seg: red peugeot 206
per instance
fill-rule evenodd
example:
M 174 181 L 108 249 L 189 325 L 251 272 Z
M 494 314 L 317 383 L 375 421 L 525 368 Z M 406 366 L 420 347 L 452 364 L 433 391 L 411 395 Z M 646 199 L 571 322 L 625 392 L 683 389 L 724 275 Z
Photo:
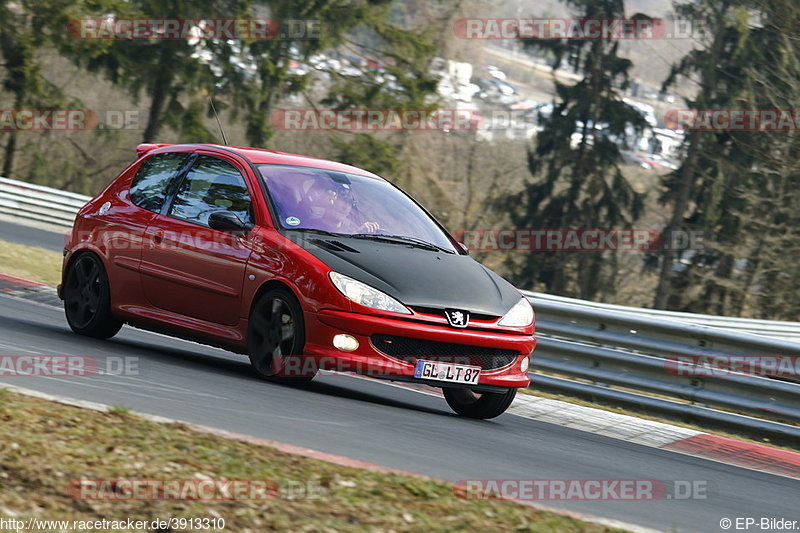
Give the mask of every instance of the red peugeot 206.
M 300 382 L 311 380 L 319 370 L 339 371 L 441 387 L 448 405 L 460 415 L 488 419 L 505 412 L 519 388 L 529 386 L 527 371 L 535 342 L 533 306 L 512 285 L 476 261 L 425 209 L 391 183 L 372 173 L 340 163 L 273 151 L 228 146 L 143 144 L 137 148 L 138 159 L 79 212 L 65 254 L 60 292 L 69 326 L 78 334 L 107 339 L 115 335 L 124 323 L 248 354 L 255 373 L 267 379 Z

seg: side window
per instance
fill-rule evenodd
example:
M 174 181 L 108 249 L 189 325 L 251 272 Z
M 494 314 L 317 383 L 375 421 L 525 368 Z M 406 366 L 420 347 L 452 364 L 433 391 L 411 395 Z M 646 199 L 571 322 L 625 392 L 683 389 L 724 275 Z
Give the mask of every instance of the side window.
M 164 153 L 151 156 L 143 162 L 132 181 L 130 196 L 133 203 L 145 209 L 156 212 L 160 211 L 166 196 L 166 190 L 171 179 L 182 166 L 190 154 L 186 153 Z
M 227 210 L 233 212 L 246 224 L 254 223 L 251 208 L 251 199 L 244 178 L 234 166 L 223 160 L 210 156 L 200 156 L 180 185 L 168 215 L 172 217 L 207 226 L 209 217 L 214 211 Z

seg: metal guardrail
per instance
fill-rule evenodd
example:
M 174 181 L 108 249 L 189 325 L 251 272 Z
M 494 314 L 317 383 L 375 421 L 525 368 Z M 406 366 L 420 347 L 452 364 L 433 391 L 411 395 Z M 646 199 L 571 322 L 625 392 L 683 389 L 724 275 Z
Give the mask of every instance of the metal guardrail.
M 532 362 L 534 371 L 532 387 L 598 399 L 609 403 L 641 407 L 657 413 L 665 413 L 722 427 L 742 429 L 755 434 L 797 440 L 800 435 L 800 409 L 800 379 L 791 375 L 784 379 L 726 371 L 678 362 L 677 356 L 706 357 L 711 361 L 720 356 L 794 356 L 795 369 L 800 361 L 800 343 L 662 318 L 595 307 L 529 296 L 536 308 L 538 345 Z
M 666 319 L 688 323 L 703 325 L 723 329 L 772 337 L 800 342 L 800 322 L 794 322 L 730 317 L 642 308 L 633 308 L 628 306 L 600 303 L 553 295 L 542 293 L 523 291 L 527 296 L 532 297 L 538 302 L 547 301 L 557 303 L 569 304 L 606 311 L 634 313 L 638 316 L 645 316 L 660 319 Z
M 598 303 L 538 293 L 525 292 L 536 308 L 538 345 L 533 360 L 533 387 L 598 399 L 617 404 L 639 406 L 660 413 L 666 413 L 731 428 L 744 429 L 760 434 L 796 439 L 800 436 L 800 414 L 800 379 L 794 381 L 739 374 L 683 375 L 675 370 L 671 357 L 682 355 L 700 356 L 741 355 L 800 355 L 800 323 L 744 319 L 645 309 Z M 0 212 L 70 228 L 78 211 L 90 197 L 0 177 Z
M 0 177 L 0 213 L 35 221 L 48 223 L 65 227 L 72 227 L 76 215 L 80 208 L 88 202 L 91 198 L 87 196 Z

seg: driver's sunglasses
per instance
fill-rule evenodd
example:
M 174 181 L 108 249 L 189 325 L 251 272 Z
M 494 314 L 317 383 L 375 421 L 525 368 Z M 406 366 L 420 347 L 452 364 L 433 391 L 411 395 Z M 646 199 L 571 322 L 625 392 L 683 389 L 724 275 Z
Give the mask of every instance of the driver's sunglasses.
M 332 203 L 337 197 L 338 193 L 333 190 L 324 190 L 322 191 L 313 191 L 310 193 L 308 195 L 309 200 L 316 201 L 328 201 Z

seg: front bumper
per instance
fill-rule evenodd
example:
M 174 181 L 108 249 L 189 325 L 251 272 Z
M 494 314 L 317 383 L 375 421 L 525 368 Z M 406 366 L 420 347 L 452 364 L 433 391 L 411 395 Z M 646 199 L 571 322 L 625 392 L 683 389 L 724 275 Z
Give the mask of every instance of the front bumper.
M 371 341 L 371 335 L 389 335 L 472 346 L 513 350 L 518 356 L 507 366 L 498 369 L 481 371 L 478 384 L 490 388 L 516 388 L 527 387 L 530 382 L 528 375 L 519 368 L 523 358 L 530 356 L 535 345 L 534 336 L 465 329 L 457 329 L 442 325 L 335 310 L 323 310 L 318 313 L 306 313 L 306 347 L 303 358 L 313 361 L 306 363 L 305 368 L 341 371 L 400 381 L 409 381 L 437 386 L 460 386 L 452 383 L 414 379 L 414 364 L 385 354 L 377 349 Z M 350 353 L 333 347 L 333 336 L 342 333 L 351 335 L 359 341 L 359 347 Z

